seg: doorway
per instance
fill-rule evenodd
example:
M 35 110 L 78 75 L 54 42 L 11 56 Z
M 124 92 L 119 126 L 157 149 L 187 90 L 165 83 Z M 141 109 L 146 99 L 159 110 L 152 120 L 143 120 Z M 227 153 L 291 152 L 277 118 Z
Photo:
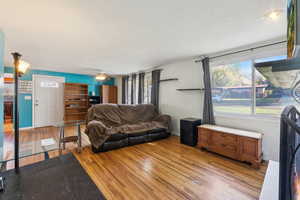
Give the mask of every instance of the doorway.
M 33 109 L 33 127 L 42 127 L 51 126 L 59 122 L 63 121 L 64 111 L 64 100 L 63 102 L 64 94 L 64 86 L 65 78 L 61 77 L 41 75 L 33 75 L 33 97 L 32 101 Z

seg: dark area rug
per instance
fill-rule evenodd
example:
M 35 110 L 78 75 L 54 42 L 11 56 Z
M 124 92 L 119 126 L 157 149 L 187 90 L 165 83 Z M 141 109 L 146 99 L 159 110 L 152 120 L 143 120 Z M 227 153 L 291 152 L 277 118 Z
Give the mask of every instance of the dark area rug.
M 5 191 L 0 194 L 0 199 L 3 200 L 104 200 L 105 198 L 81 166 L 75 157 L 71 153 L 59 157 L 47 160 L 20 168 L 20 173 L 17 175 L 12 169 L 1 174 L 5 177 Z

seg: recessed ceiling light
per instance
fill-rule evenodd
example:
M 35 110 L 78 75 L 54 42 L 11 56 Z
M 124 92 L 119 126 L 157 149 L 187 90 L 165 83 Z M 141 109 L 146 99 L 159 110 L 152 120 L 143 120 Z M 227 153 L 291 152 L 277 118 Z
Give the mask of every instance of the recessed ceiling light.
M 266 18 L 272 21 L 276 21 L 281 17 L 283 12 L 281 11 L 283 10 L 277 9 L 276 10 L 272 10 L 268 12 L 265 14 L 265 18 Z

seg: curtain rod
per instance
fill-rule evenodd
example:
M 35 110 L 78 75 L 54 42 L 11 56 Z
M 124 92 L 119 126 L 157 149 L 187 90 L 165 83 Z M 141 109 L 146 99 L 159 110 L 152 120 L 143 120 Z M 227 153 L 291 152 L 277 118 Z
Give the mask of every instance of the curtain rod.
M 242 50 L 231 52 L 215 56 L 211 57 L 208 58 L 213 59 L 226 56 L 235 54 L 249 51 L 253 51 L 253 50 L 262 48 L 270 46 L 273 46 L 279 44 L 285 43 L 288 41 L 284 40 L 286 41 L 282 41 L 269 44 L 259 46 L 255 47 Z M 202 61 L 202 59 L 200 60 L 195 60 L 196 64 L 197 63 Z
M 151 72 L 156 70 L 163 71 L 163 69 L 151 68 L 153 69 L 147 70 L 143 70 L 136 72 L 126 74 L 120 75 L 123 76 L 130 76 L 134 74 L 147 73 L 151 73 Z

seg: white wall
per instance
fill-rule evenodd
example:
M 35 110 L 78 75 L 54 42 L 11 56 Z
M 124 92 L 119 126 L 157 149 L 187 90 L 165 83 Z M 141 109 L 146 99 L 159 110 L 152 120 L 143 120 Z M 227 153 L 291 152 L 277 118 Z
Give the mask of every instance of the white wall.
M 161 113 L 168 114 L 172 116 L 172 133 L 179 136 L 180 130 L 179 120 L 186 117 L 197 117 L 202 118 L 203 102 L 203 92 L 199 91 L 188 91 L 184 92 L 175 90 L 181 88 L 203 88 L 203 83 L 202 79 L 203 75 L 201 63 L 196 63 L 192 60 L 188 60 L 186 61 L 182 61 L 160 67 L 163 70 L 161 74 L 161 79 L 170 78 L 178 78 L 178 81 L 162 82 L 160 86 L 160 109 Z M 265 160 L 279 160 L 279 136 L 280 128 L 279 119 L 269 118 L 259 118 L 240 116 L 224 116 L 216 115 L 216 123 L 220 125 L 248 130 L 257 131 L 264 134 L 263 139 L 263 151 Z
M 159 99 L 160 105 L 160 112 L 164 114 L 169 114 L 172 118 L 172 133 L 179 136 L 180 130 L 179 123 L 180 119 L 187 117 L 192 117 L 201 118 L 203 106 L 202 107 L 203 97 L 202 91 L 178 91 L 175 89 L 186 88 L 203 88 L 202 73 L 202 65 L 191 60 L 188 61 L 183 61 L 172 64 L 169 64 L 162 67 L 161 79 L 173 78 L 177 78 L 180 80 L 176 81 L 160 82 L 160 95 Z

